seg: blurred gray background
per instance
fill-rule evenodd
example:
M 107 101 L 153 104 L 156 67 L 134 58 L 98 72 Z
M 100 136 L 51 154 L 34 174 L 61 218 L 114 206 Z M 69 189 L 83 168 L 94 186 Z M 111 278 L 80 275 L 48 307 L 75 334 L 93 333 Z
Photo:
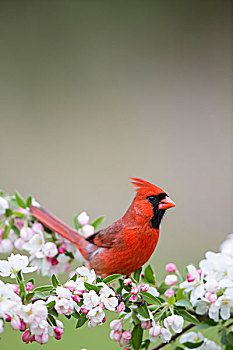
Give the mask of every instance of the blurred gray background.
M 163 187 L 177 204 L 176 208 L 168 212 L 162 224 L 162 231 L 159 246 L 151 261 L 158 275 L 163 276 L 165 262 L 176 261 L 181 267 L 190 262 L 198 263 L 207 249 L 217 251 L 220 243 L 233 229 L 233 194 L 232 177 L 233 173 L 232 64 L 232 2 L 227 0 L 211 1 L 65 1 L 2 1 L 0 3 L 0 76 L 1 122 L 0 150 L 1 156 L 0 187 L 11 193 L 16 189 L 25 196 L 32 193 L 43 206 L 71 224 L 74 216 L 85 209 L 93 217 L 106 214 L 106 226 L 118 219 L 128 207 L 134 195 L 127 177 L 135 176 L 144 178 Z M 92 335 L 77 343 L 76 332 L 69 348 L 78 350 L 85 345 L 89 350 L 97 348 L 99 330 L 94 330 Z M 63 341 L 54 343 L 57 349 L 69 343 L 65 336 Z M 107 342 L 108 349 L 119 347 L 112 342 Z M 4 349 L 14 345 L 5 342 Z M 98 340 L 102 345 L 103 337 Z

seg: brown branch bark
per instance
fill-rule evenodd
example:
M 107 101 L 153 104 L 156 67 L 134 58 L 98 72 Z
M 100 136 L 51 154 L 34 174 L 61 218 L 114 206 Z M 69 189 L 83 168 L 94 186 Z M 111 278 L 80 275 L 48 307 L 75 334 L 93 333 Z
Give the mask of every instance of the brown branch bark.
M 182 332 L 173 334 L 170 341 L 167 343 L 161 343 L 156 346 L 150 350 L 157 350 L 162 348 L 174 341 L 180 336 L 184 333 L 188 331 L 196 325 L 190 323 L 183 328 Z M 187 310 L 193 315 L 201 322 L 210 318 L 208 316 L 207 314 L 203 315 L 198 315 L 192 310 Z M 230 318 L 233 318 L 233 312 L 231 312 L 231 314 Z M 226 326 L 227 328 L 233 323 L 229 323 L 231 324 Z

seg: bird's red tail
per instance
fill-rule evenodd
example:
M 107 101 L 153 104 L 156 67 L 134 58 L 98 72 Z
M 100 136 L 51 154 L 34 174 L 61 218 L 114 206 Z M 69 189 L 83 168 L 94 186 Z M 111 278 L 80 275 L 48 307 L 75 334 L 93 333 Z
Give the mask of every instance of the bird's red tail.
M 37 207 L 32 205 L 30 209 L 31 214 L 40 222 L 51 230 L 57 233 L 63 237 L 64 238 L 75 244 L 85 259 L 89 259 L 88 258 L 86 250 L 86 246 L 89 244 L 88 243 L 83 236 L 82 236 L 74 229 L 60 220 L 56 217 L 42 208 L 41 207 Z

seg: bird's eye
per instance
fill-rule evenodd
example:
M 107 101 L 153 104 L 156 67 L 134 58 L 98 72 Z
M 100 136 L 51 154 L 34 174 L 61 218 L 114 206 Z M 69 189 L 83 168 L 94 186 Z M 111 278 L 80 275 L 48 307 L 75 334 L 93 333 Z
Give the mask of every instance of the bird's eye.
M 150 195 L 152 196 L 148 196 L 147 199 L 150 201 L 154 201 L 156 198 L 156 196 L 154 195 Z

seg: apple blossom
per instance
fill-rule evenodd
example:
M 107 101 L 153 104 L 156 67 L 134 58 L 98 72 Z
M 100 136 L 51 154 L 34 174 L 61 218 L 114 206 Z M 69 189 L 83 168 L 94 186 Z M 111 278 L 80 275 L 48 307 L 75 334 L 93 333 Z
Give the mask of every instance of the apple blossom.
M 86 238 L 92 235 L 93 233 L 94 235 L 94 227 L 91 225 L 85 225 L 82 227 L 82 231 L 85 238 Z
M 166 271 L 170 273 L 172 272 L 176 272 L 177 268 L 175 264 L 173 263 L 169 263 L 167 264 L 166 265 Z
M 176 315 L 172 314 L 174 315 L 169 316 L 164 319 L 164 324 L 165 326 L 169 331 L 170 327 L 171 327 L 175 333 L 180 333 L 182 330 L 184 322 L 184 320 L 182 316 Z
M 85 211 L 84 211 L 78 215 L 77 219 L 79 224 L 82 225 L 87 225 L 89 222 L 89 217 Z
M 165 281 L 164 281 L 166 285 L 170 286 L 174 285 L 177 281 L 178 279 L 176 275 L 168 275 L 165 277 Z
M 6 277 L 9 276 L 12 278 L 15 278 L 17 273 L 20 271 L 24 273 L 29 273 L 34 271 L 38 268 L 34 267 L 28 267 L 28 262 L 29 264 L 28 258 L 29 257 L 18 254 L 14 255 L 12 253 L 10 257 L 8 257 L 8 261 L 2 260 L 0 260 L 0 276 Z
M 0 215 L 6 214 L 5 213 L 6 209 L 10 208 L 9 207 L 8 201 L 4 198 L 0 196 Z
M 169 298 L 173 295 L 175 294 L 174 290 L 170 288 L 168 289 L 164 292 L 164 296 L 167 298 Z

